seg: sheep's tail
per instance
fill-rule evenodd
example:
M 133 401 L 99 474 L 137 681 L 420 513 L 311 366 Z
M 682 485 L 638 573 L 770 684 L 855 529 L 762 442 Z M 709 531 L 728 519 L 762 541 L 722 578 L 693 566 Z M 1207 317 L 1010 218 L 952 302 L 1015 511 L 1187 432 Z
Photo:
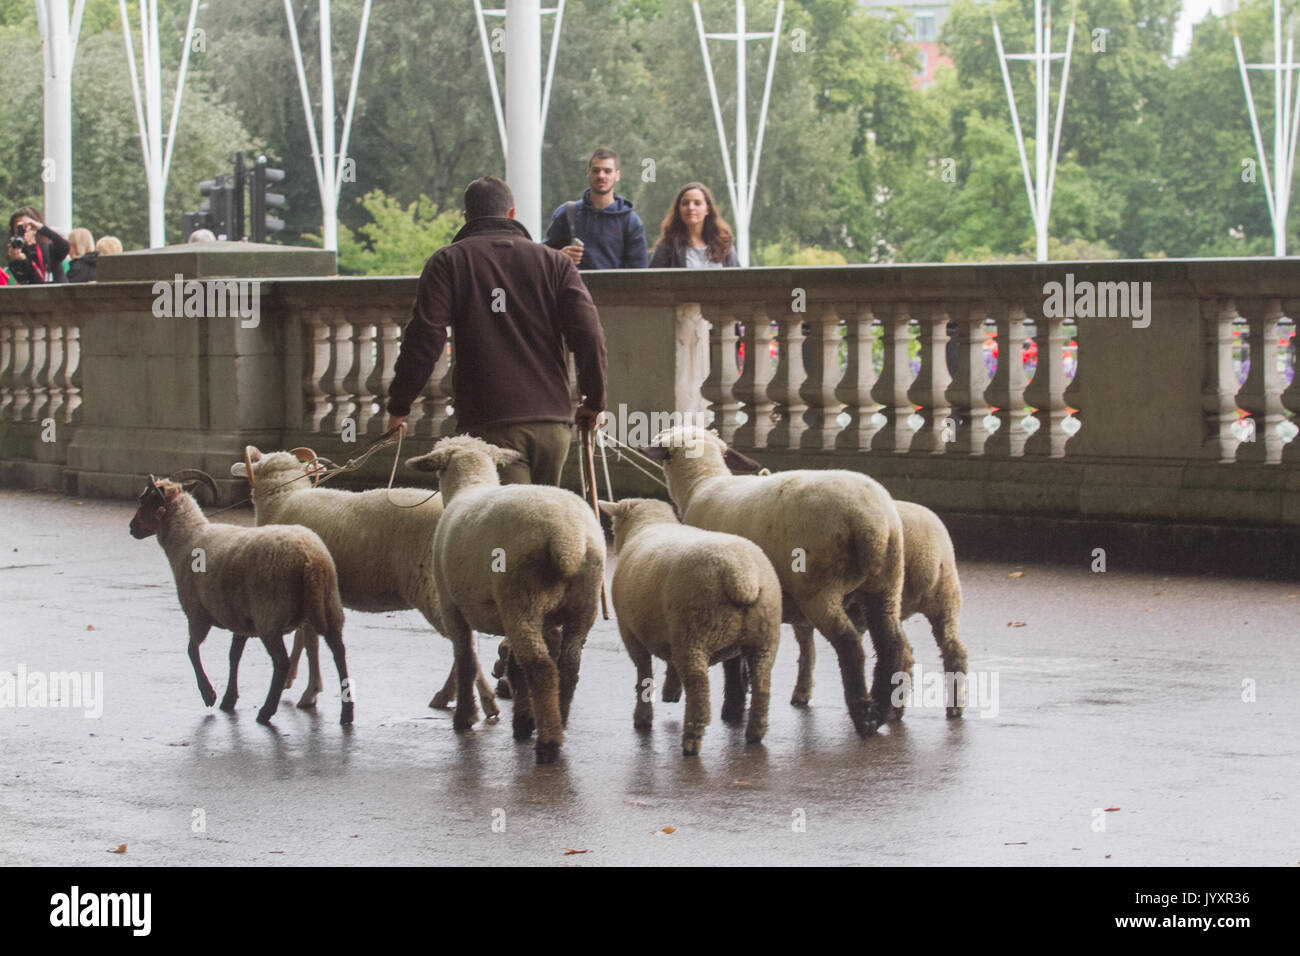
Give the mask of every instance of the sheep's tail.
M 721 583 L 723 592 L 727 599 L 739 606 L 747 607 L 757 603 L 761 592 L 760 579 L 753 568 L 736 562 L 728 561 L 721 566 Z
M 318 634 L 341 638 L 343 626 L 343 611 L 337 583 L 337 574 L 332 561 L 322 561 L 315 556 L 308 560 L 305 576 L 307 591 L 307 613 L 308 621 Z
M 901 531 L 901 519 L 895 517 L 892 528 L 863 510 L 853 510 L 849 522 L 849 549 L 852 573 L 860 582 L 878 584 L 892 570 L 898 578 L 897 582 L 888 582 L 901 588 L 904 559 L 903 543 Z M 882 534 L 888 535 L 882 550 Z
M 576 575 L 586 562 L 587 550 L 587 543 L 584 536 L 572 534 L 564 534 L 550 539 L 548 547 L 552 562 L 561 577 L 567 578 Z

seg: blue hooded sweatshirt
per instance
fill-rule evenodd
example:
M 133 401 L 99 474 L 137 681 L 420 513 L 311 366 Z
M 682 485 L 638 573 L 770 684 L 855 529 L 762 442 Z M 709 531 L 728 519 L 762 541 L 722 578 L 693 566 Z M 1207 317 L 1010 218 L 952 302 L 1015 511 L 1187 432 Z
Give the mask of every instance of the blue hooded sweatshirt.
M 574 210 L 574 234 L 584 242 L 584 255 L 579 267 L 583 270 L 627 268 L 646 268 L 647 252 L 643 225 L 631 202 L 616 194 L 613 203 L 598 211 L 590 202 L 590 189 L 586 189 Z M 566 207 L 570 204 L 564 203 L 555 210 L 543 244 L 558 250 L 569 244 L 572 238 Z

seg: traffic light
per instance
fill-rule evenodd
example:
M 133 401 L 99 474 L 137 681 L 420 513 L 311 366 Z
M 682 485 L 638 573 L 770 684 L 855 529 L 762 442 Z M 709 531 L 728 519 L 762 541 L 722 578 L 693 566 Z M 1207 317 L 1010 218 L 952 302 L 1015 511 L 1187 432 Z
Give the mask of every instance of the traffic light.
M 207 226 L 215 235 L 217 239 L 222 240 L 240 237 L 234 234 L 235 215 L 234 192 L 232 178 L 220 173 L 212 180 L 202 181 L 199 185 L 201 195 L 208 197 L 200 204 L 200 213 L 207 216 Z
M 286 225 L 282 219 L 272 217 L 267 214 L 268 208 L 278 209 L 285 206 L 285 198 L 283 194 L 269 192 L 268 187 L 283 181 L 285 174 L 283 170 L 268 167 L 266 157 L 260 155 L 252 169 L 252 182 L 250 188 L 250 238 L 255 242 L 266 242 L 267 233 L 283 230 Z

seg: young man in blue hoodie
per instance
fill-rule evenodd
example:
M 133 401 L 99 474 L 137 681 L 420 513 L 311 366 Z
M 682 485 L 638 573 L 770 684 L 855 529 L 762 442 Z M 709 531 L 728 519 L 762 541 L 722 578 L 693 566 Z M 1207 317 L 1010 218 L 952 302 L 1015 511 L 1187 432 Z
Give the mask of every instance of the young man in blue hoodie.
M 643 225 L 630 201 L 614 193 L 614 186 L 622 176 L 617 155 L 612 149 L 601 147 L 592 154 L 587 171 L 589 186 L 580 200 L 563 204 L 555 210 L 543 243 L 568 255 L 580 269 L 646 268 L 647 250 Z

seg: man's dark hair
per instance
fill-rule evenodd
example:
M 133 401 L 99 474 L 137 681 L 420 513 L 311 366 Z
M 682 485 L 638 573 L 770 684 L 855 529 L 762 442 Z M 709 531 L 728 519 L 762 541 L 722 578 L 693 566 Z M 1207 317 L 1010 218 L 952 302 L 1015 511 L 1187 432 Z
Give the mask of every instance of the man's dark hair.
M 509 186 L 504 180 L 494 176 L 485 176 L 471 182 L 464 192 L 464 212 L 467 221 L 483 217 L 506 217 L 510 208 L 514 206 L 513 196 Z
M 608 147 L 600 147 L 594 151 L 589 161 L 588 168 L 590 168 L 591 164 L 598 159 L 612 159 L 616 170 L 621 168 L 618 155 L 614 150 Z

